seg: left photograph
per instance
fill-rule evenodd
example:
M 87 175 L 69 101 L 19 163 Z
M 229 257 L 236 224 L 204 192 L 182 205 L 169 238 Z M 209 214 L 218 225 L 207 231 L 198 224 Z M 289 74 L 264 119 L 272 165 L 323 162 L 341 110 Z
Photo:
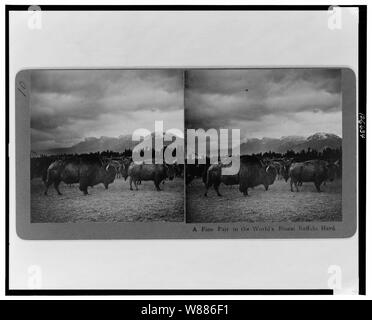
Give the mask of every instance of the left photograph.
M 154 163 L 133 161 L 133 150 L 145 141 L 150 142 L 145 144 L 150 150 L 140 149 L 140 153 L 151 154 L 154 159 L 159 149 L 150 147 L 156 145 L 155 136 L 164 137 L 166 132 L 172 132 L 175 139 L 163 139 L 162 152 L 171 144 L 177 148 L 174 152 L 183 152 L 183 136 L 176 135 L 184 131 L 184 101 L 183 70 L 36 70 L 31 72 L 30 110 L 31 114 L 31 148 L 30 159 L 31 191 L 31 223 L 106 222 L 184 222 L 184 169 L 182 163 Z M 142 132 L 139 139 L 133 139 L 133 132 Z

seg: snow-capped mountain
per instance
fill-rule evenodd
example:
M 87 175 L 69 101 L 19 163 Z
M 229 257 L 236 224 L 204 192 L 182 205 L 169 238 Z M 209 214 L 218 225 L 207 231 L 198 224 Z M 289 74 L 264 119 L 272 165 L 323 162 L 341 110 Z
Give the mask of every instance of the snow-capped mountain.
M 258 139 L 256 138 L 248 139 L 240 145 L 240 154 L 247 154 L 271 151 L 273 152 L 284 153 L 288 150 L 292 150 L 296 152 L 310 148 L 315 150 L 320 151 L 328 147 L 334 149 L 342 146 L 342 138 L 334 134 L 328 133 L 322 133 L 318 132 L 308 137 L 296 136 L 284 136 L 280 138 L 266 138 Z M 132 135 L 122 135 L 116 138 L 114 137 L 107 137 L 103 136 L 99 138 L 86 138 L 81 142 L 70 147 L 51 149 L 44 152 L 48 154 L 56 154 L 67 153 L 65 154 L 78 153 L 76 154 L 110 150 L 109 151 L 122 152 L 126 149 L 132 149 L 140 142 L 132 141 Z M 179 137 L 178 140 L 181 145 L 183 145 L 183 138 Z M 154 137 L 154 133 L 153 133 L 146 138 Z M 172 142 L 164 142 L 164 146 Z
M 298 152 L 302 150 L 306 150 L 309 148 L 320 151 L 328 147 L 333 149 L 338 148 L 342 146 L 342 138 L 334 134 L 326 133 L 322 133 L 318 132 L 308 137 L 296 136 L 288 136 L 282 137 L 278 139 L 273 138 L 249 139 L 242 143 L 240 147 L 241 154 L 247 154 L 265 152 L 269 151 L 281 153 L 284 153 L 288 150 L 292 150 Z
M 123 152 L 127 149 L 133 149 L 136 145 L 140 143 L 139 141 L 132 141 L 132 135 L 122 135 L 116 138 L 114 137 L 109 137 L 103 136 L 99 138 L 92 137 L 86 138 L 82 141 L 70 147 L 62 148 L 49 149 L 41 153 L 52 154 L 76 154 L 107 151 L 107 150 L 117 152 Z M 150 139 L 155 136 L 153 132 L 150 137 L 150 135 L 144 138 L 146 139 Z M 183 145 L 183 139 L 178 136 L 178 140 L 181 145 Z M 172 142 L 163 141 L 164 147 Z

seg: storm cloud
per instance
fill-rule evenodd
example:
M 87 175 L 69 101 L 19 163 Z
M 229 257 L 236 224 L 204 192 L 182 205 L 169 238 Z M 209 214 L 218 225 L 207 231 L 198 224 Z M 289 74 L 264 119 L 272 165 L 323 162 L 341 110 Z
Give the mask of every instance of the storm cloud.
M 121 135 L 132 134 L 135 129 L 144 128 L 154 131 L 154 120 L 163 120 L 165 128 L 183 128 L 183 105 L 184 93 L 183 72 L 179 70 L 40 70 L 31 72 L 31 94 L 30 98 L 31 112 L 31 134 L 32 150 L 39 151 L 59 147 L 69 147 L 89 137 L 99 137 L 104 136 L 117 137 Z
M 216 128 L 241 129 L 241 139 L 269 137 L 275 138 L 292 135 L 308 136 L 316 132 L 328 132 L 342 136 L 342 114 L 341 69 L 295 69 L 203 70 L 163 70 L 40 70 L 31 72 L 31 134 L 32 150 L 39 151 L 63 147 L 69 147 L 89 137 L 131 135 L 137 128 L 145 128 L 153 132 L 155 120 L 163 120 L 165 129 L 177 128 L 182 130 L 185 124 L 187 128 L 202 129 Z
M 249 70 L 195 70 L 187 71 L 185 77 L 185 118 L 186 128 L 215 128 L 240 129 L 242 139 L 267 137 L 278 138 L 282 136 L 295 135 L 308 136 L 316 132 L 327 132 L 342 135 L 341 69 L 251 69 Z

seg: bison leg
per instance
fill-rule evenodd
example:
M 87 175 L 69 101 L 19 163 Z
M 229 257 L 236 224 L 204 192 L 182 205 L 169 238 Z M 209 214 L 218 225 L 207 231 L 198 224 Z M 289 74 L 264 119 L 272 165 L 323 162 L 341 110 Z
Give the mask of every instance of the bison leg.
M 268 191 L 269 186 L 268 185 L 264 185 L 265 189 L 265 191 Z
M 204 196 L 207 197 L 209 187 L 206 183 L 205 186 L 206 187 L 205 190 Z
M 292 177 L 290 180 L 290 184 L 291 192 L 293 192 L 293 182 L 294 184 Z
M 160 182 L 158 181 L 154 181 L 155 186 L 157 191 L 161 191 L 160 187 L 159 186 Z
M 220 184 L 216 183 L 214 184 L 214 188 L 218 196 L 222 196 L 219 191 L 219 185 Z
M 49 180 L 48 179 L 45 183 L 45 188 L 44 195 L 47 195 L 48 189 L 49 187 L 53 182 Z
M 206 187 L 205 191 L 204 196 L 207 197 L 209 188 L 212 186 L 212 182 L 210 181 L 208 182 L 207 180 L 205 183 L 205 189 Z
M 134 180 L 134 186 L 135 184 L 136 191 L 138 191 L 138 187 L 139 181 L 138 180 Z
M 316 188 L 318 192 L 321 192 L 320 185 L 322 185 L 318 182 L 314 182 Z
M 79 188 L 79 190 L 83 192 L 84 195 L 88 195 L 88 194 L 87 190 L 88 186 L 86 186 L 80 183 Z
M 132 185 L 132 183 L 133 179 L 131 175 L 130 177 L 130 181 L 129 179 L 130 185 L 130 190 L 133 190 Z
M 58 195 L 62 195 L 62 194 L 59 189 L 59 187 L 60 181 L 55 181 L 54 183 L 54 187 L 58 194 Z
M 107 191 L 108 188 L 108 183 L 104 183 L 104 186 Z
M 239 191 L 243 193 L 244 196 L 248 196 L 248 188 L 247 186 L 239 185 Z

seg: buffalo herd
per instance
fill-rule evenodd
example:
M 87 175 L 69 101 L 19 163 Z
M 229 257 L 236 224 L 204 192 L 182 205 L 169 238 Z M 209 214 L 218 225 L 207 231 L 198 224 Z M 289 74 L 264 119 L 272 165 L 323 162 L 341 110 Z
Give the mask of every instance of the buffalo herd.
M 222 175 L 222 168 L 226 165 L 222 163 L 213 164 L 209 164 L 207 159 L 205 164 L 186 164 L 186 184 L 190 184 L 192 180 L 199 177 L 203 180 L 205 187 L 205 191 L 204 195 L 208 196 L 208 189 L 213 186 L 218 196 L 221 196 L 219 189 L 220 184 L 231 185 L 239 185 L 239 191 L 244 195 L 248 195 L 248 188 L 253 188 L 260 185 L 264 186 L 266 191 L 276 180 L 284 179 L 285 182 L 290 181 L 290 189 L 293 193 L 293 184 L 296 188 L 296 192 L 300 191 L 297 186 L 301 186 L 303 182 L 313 182 L 317 191 L 321 191 L 320 186 L 328 181 L 332 181 L 337 177 L 341 177 L 341 165 L 339 160 L 335 161 L 327 161 L 319 159 L 297 162 L 294 158 L 288 159 L 284 158 L 276 159 L 269 159 L 261 158 L 256 156 L 242 155 L 240 158 L 240 167 L 238 172 L 233 175 Z
M 41 177 L 45 186 L 44 194 L 47 195 L 49 187 L 52 185 L 60 196 L 59 184 L 63 182 L 68 185 L 79 184 L 79 188 L 86 196 L 88 193 L 88 188 L 102 183 L 107 190 L 109 185 L 114 182 L 115 178 L 123 177 L 125 181 L 129 177 L 131 191 L 133 182 L 137 191 L 138 185 L 143 181 L 153 181 L 155 186 L 156 190 L 160 191 L 160 183 L 167 179 L 172 180 L 176 176 L 183 177 L 183 166 L 175 164 L 170 165 L 166 164 L 135 164 L 130 157 L 111 158 L 87 155 L 79 155 L 81 156 L 47 157 L 31 158 L 31 179 Z
M 31 179 L 41 177 L 45 186 L 44 194 L 47 195 L 48 189 L 52 184 L 60 196 L 59 184 L 63 182 L 68 185 L 79 184 L 79 190 L 88 195 L 88 188 L 102 183 L 106 189 L 117 178 L 129 179 L 129 188 L 133 191 L 133 183 L 136 191 L 142 181 L 153 181 L 156 189 L 160 191 L 160 184 L 167 180 L 172 180 L 176 177 L 184 178 L 187 185 L 191 184 L 194 179 L 201 178 L 205 186 L 204 196 L 208 196 L 208 189 L 213 186 L 218 196 L 222 196 L 219 190 L 220 183 L 239 186 L 239 191 L 244 195 L 248 195 L 248 188 L 253 188 L 260 185 L 264 186 L 266 191 L 277 180 L 289 180 L 290 190 L 294 192 L 293 185 L 298 193 L 301 184 L 310 182 L 314 184 L 317 191 L 321 191 L 320 187 L 328 181 L 332 181 L 336 178 L 341 176 L 341 161 L 329 161 L 318 159 L 299 162 L 294 159 L 282 158 L 269 159 L 261 157 L 244 155 L 240 156 L 240 169 L 235 175 L 223 175 L 223 169 L 226 165 L 221 162 L 211 164 L 208 158 L 202 163 L 198 164 L 140 164 L 134 163 L 130 157 L 106 157 L 87 155 L 74 156 L 44 156 L 31 159 Z

